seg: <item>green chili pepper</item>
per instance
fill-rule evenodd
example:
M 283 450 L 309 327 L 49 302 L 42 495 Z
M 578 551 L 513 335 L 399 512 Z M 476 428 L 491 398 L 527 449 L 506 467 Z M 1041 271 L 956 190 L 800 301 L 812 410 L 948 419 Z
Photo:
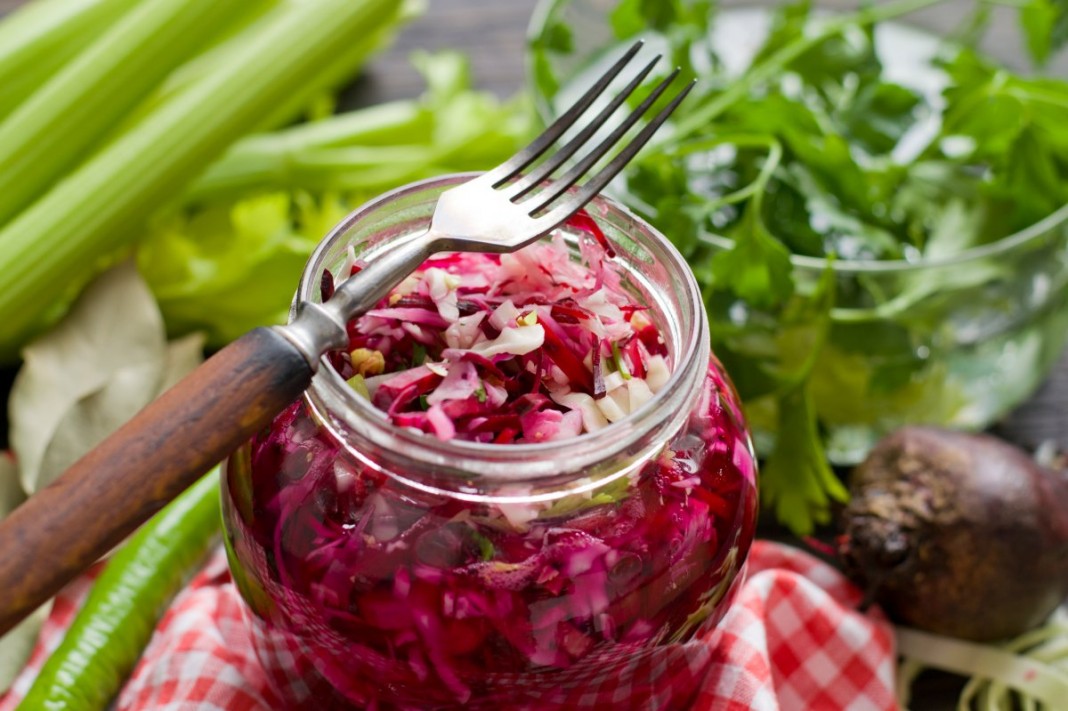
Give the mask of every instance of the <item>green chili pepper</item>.
M 145 524 L 110 559 L 59 646 L 46 662 L 18 710 L 33 711 L 47 710 L 84 711 L 104 709 L 121 687 L 150 639 L 159 618 L 194 567 L 200 563 L 214 540 L 220 524 L 220 497 L 218 489 L 218 468 L 215 468 Z

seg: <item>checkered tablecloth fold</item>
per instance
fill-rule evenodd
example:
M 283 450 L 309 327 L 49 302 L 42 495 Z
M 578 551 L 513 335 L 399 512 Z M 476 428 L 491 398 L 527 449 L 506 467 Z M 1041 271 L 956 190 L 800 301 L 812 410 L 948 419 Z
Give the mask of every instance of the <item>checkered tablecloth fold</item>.
M 761 542 L 754 551 L 750 575 L 738 599 L 719 628 L 707 640 L 715 652 L 695 707 L 702 709 L 758 709 L 770 711 L 792 711 L 796 709 L 816 709 L 860 711 L 887 711 L 898 708 L 892 691 L 895 657 L 892 630 L 877 613 L 861 614 L 854 609 L 861 595 L 836 570 L 804 553 L 790 548 Z
M 703 711 L 892 711 L 897 708 L 893 693 L 894 651 L 892 629 L 876 611 L 856 612 L 860 594 L 837 570 L 800 550 L 759 540 L 751 550 L 747 576 L 723 622 L 703 639 L 634 653 L 613 666 L 612 673 L 582 679 L 582 683 L 533 690 L 526 704 L 533 708 L 590 709 L 691 709 Z M 116 711 L 264 711 L 284 708 L 251 650 L 240 601 L 220 551 L 173 602 L 116 702 Z M 73 583 L 57 599 L 29 663 L 0 704 L 0 711 L 12 711 L 81 604 L 91 582 L 92 574 Z

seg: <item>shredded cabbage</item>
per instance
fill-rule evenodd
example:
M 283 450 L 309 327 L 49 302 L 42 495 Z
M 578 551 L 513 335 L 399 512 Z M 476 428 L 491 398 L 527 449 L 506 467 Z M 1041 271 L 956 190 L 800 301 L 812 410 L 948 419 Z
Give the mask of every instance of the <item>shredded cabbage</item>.
M 350 352 L 335 355 L 333 364 L 347 380 L 358 374 L 369 380 L 355 382 L 357 393 L 366 388 L 373 403 L 389 415 L 393 423 L 446 439 L 457 438 L 485 442 L 544 442 L 579 436 L 621 419 L 643 406 L 667 381 L 670 370 L 662 338 L 639 304 L 623 289 L 618 273 L 611 268 L 604 235 L 588 216 L 581 214 L 570 226 L 589 237 L 580 244 L 580 260 L 573 260 L 562 235 L 511 254 L 454 253 L 431 259 L 350 327 Z

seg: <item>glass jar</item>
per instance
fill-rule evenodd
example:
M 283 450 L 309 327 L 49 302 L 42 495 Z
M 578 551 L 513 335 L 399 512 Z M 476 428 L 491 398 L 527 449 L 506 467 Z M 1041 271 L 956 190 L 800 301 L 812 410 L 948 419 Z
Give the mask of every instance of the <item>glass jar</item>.
M 245 601 L 252 642 L 272 682 L 288 703 L 326 708 L 550 708 L 564 704 L 565 695 L 607 676 L 616 680 L 644 673 L 632 663 L 636 655 L 678 645 L 713 627 L 721 618 L 738 584 L 754 531 L 756 512 L 755 459 L 735 392 L 710 351 L 707 321 L 696 284 L 682 257 L 662 235 L 615 203 L 598 198 L 587 209 L 613 243 L 624 286 L 661 330 L 673 372 L 652 401 L 625 418 L 593 433 L 549 443 L 504 445 L 446 441 L 398 427 L 350 388 L 325 358 L 305 395 L 229 459 L 223 472 L 223 502 L 227 550 L 234 579 Z M 438 194 L 467 176 L 451 176 L 404 187 L 361 208 L 340 224 L 313 255 L 299 285 L 297 300 L 319 300 L 325 269 L 336 275 L 358 258 L 370 260 L 406 236 L 426 228 Z M 637 694 L 653 685 L 637 676 L 631 685 Z M 577 255 L 577 235 L 564 230 Z
M 977 432 L 997 422 L 1032 395 L 1055 367 L 1068 341 L 1068 210 L 1066 206 L 1034 226 L 991 244 L 945 259 L 928 259 L 918 263 L 845 261 L 830 266 L 826 260 L 793 256 L 798 296 L 796 312 L 812 314 L 820 281 L 830 267 L 834 275 L 837 300 L 827 325 L 812 317 L 786 318 L 783 313 L 757 307 L 722 292 L 707 288 L 707 306 L 713 326 L 722 325 L 714 346 L 730 369 L 743 362 L 749 371 L 788 372 L 810 353 L 796 344 L 814 343 L 823 328 L 827 333 L 810 369 L 809 390 L 824 434 L 828 457 L 836 464 L 847 465 L 861 461 L 880 438 L 906 425 L 922 423 Z M 741 376 L 737 384 L 746 398 L 747 413 L 759 450 L 771 451 L 779 415 L 776 398 Z M 708 236 L 709 252 L 729 248 L 729 239 Z M 770 343 L 780 345 L 773 353 L 760 347 Z

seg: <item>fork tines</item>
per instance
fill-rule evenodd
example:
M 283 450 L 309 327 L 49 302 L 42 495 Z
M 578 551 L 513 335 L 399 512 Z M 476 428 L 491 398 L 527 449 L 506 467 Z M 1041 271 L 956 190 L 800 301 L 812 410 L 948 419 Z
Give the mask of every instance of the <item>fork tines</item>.
M 607 123 L 619 108 L 639 87 L 660 59 L 660 54 L 644 65 L 591 121 L 541 162 L 537 162 L 579 119 L 637 55 L 644 43 L 640 41 L 632 46 L 566 111 L 529 145 L 489 174 L 493 187 L 498 188 L 513 202 L 530 208 L 526 213 L 539 218 L 558 214 L 568 216 L 605 188 L 608 184 L 637 153 L 673 112 L 694 86 L 695 81 L 687 82 L 663 108 L 605 165 L 576 190 L 570 190 L 612 150 L 661 97 L 680 74 L 678 67 L 664 79 L 602 140 L 591 147 L 561 175 L 554 176 L 555 172 L 576 156 Z M 553 204 L 566 193 L 567 197 L 557 205 Z

